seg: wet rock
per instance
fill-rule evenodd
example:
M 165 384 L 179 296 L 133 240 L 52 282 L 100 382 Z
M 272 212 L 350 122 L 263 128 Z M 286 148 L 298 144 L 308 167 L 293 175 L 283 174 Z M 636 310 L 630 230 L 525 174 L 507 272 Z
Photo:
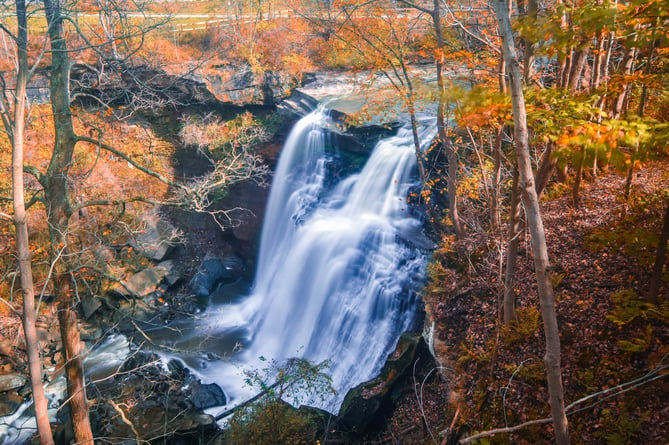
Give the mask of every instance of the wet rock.
M 180 360 L 172 359 L 167 363 L 167 367 L 170 372 L 170 377 L 177 380 L 184 381 L 190 374 L 190 372 Z
M 0 375 L 0 392 L 4 392 L 9 391 L 23 387 L 28 381 L 27 377 L 21 374 L 15 373 L 10 373 L 6 374 Z
M 132 320 L 139 321 L 149 321 L 157 317 L 157 309 L 142 300 L 121 300 L 113 312 L 112 321 L 119 324 L 118 328 L 122 331 L 133 330 Z
M 191 400 L 195 409 L 204 409 L 212 407 L 221 406 L 227 404 L 227 399 L 221 388 L 216 384 L 203 384 L 198 381 L 191 383 Z
M 219 283 L 226 281 L 233 281 L 240 277 L 244 271 L 244 265 L 242 260 L 235 256 L 230 256 L 222 259 L 208 253 L 189 284 L 191 289 L 198 297 L 209 296 Z
M 79 324 L 79 328 L 81 341 L 85 341 L 90 342 L 98 340 L 102 337 L 103 333 L 102 328 L 98 325 L 94 323 L 82 322 Z
M 395 396 L 393 392 L 398 385 L 411 371 L 411 365 L 421 348 L 425 347 L 420 335 L 408 334 L 403 334 L 395 350 L 389 357 L 378 378 L 362 383 L 350 391 L 342 404 L 339 415 L 339 420 L 347 429 L 360 434 L 370 432 L 376 426 L 382 423 L 383 415 L 391 410 Z

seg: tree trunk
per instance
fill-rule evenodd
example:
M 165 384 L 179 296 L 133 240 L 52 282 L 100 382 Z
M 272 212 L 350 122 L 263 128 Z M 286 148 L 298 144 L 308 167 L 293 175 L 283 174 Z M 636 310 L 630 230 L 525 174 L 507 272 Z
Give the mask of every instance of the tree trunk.
M 437 80 L 439 96 L 437 116 L 437 122 L 438 136 L 446 153 L 448 162 L 448 168 L 447 187 L 449 202 L 449 211 L 455 233 L 458 239 L 463 239 L 466 235 L 458 210 L 457 183 L 458 163 L 457 154 L 452 142 L 446 133 L 446 120 L 445 116 L 446 104 L 444 99 L 445 85 L 443 73 L 443 66 L 442 53 L 436 59 Z M 443 51 L 445 47 L 445 43 L 441 27 L 440 8 L 440 0 L 434 0 L 432 12 L 433 25 L 437 39 L 438 50 Z
M 80 339 L 74 307 L 75 303 L 68 264 L 68 240 L 69 224 L 72 213 L 68 177 L 68 172 L 73 160 L 74 149 L 78 139 L 74 131 L 70 104 L 69 81 L 69 60 L 67 47 L 63 36 L 62 19 L 59 0 L 44 0 L 52 58 L 50 84 L 51 104 L 54 118 L 55 134 L 54 147 L 44 184 L 50 239 L 52 246 L 52 258 L 55 262 L 55 292 L 59 305 L 59 318 L 61 334 L 66 356 L 66 373 L 71 415 L 75 442 L 79 445 L 93 444 L 93 436 L 88 415 L 88 404 L 85 391 L 83 363 L 81 356 Z
M 531 237 L 538 291 L 546 341 L 546 349 L 545 362 L 548 382 L 549 400 L 557 445 L 565 445 L 570 443 L 567 418 L 565 413 L 560 361 L 560 340 L 552 286 L 548 272 L 549 262 L 544 228 L 535 187 L 529 150 L 529 138 L 521 72 L 515 48 L 508 7 L 504 0 L 496 0 L 496 12 L 502 40 L 503 53 L 507 61 L 511 83 L 511 91 L 514 121 L 514 132 L 521 193 Z
M 577 161 L 574 184 L 572 191 L 572 204 L 574 208 L 579 208 L 579 200 L 580 186 L 582 181 L 583 175 L 583 169 L 586 155 L 585 150 L 582 146 L 580 149 L 580 155 Z
M 506 255 L 506 265 L 504 286 L 503 313 L 504 323 L 508 323 L 516 319 L 514 286 L 515 282 L 515 273 L 518 253 L 520 229 L 520 209 L 519 174 L 516 163 L 514 163 L 511 196 L 511 203 L 509 225 L 508 232 L 509 242 Z
M 570 60 L 572 51 L 568 54 L 562 54 L 558 55 L 558 64 L 556 80 L 556 86 L 559 88 L 564 88 L 568 85 L 570 68 Z M 564 30 L 569 29 L 569 17 L 566 8 L 565 8 L 560 18 L 560 28 Z M 564 4 L 564 0 L 557 0 L 557 5 L 559 6 Z
M 613 119 L 619 119 L 624 112 L 628 97 L 631 90 L 631 84 L 627 83 L 623 85 L 622 90 L 618 95 L 613 105 Z M 628 76 L 632 74 L 634 63 L 636 56 L 636 48 L 630 47 L 626 53 L 624 58 L 622 74 Z
M 557 158 L 552 155 L 554 147 L 554 143 L 550 141 L 546 143 L 546 148 L 541 158 L 537 172 L 535 189 L 538 196 L 540 196 L 546 188 L 554 173 L 557 165 Z
M 606 58 L 605 43 L 606 40 L 603 33 L 598 34 L 597 47 L 597 53 L 594 58 L 593 63 L 593 73 L 590 85 L 591 89 L 597 89 L 602 84 L 603 70 L 603 64 Z
M 525 42 L 524 65 L 525 69 L 524 76 L 524 80 L 527 85 L 531 85 L 534 72 L 535 50 L 536 43 L 526 39 Z M 528 4 L 527 15 L 530 20 L 535 21 L 537 20 L 538 8 L 538 0 L 528 0 Z
M 658 302 L 659 289 L 662 281 L 662 275 L 666 259 L 667 244 L 669 240 L 669 200 L 667 200 L 663 226 L 657 250 L 655 262 L 651 278 L 649 289 L 647 296 L 647 300 L 654 303 Z
M 493 158 L 494 162 L 492 176 L 492 189 L 489 206 L 490 210 L 491 230 L 494 231 L 500 226 L 499 201 L 499 197 L 501 177 L 502 155 L 502 151 L 504 132 L 504 126 L 500 126 L 495 137 L 493 152 Z
M 42 382 L 42 364 L 40 354 L 41 349 L 36 327 L 36 314 L 34 286 L 25 203 L 23 163 L 24 159 L 24 147 L 26 100 L 26 92 L 29 73 L 28 57 L 27 14 L 25 0 L 15 1 L 18 30 L 17 39 L 18 67 L 14 100 L 14 113 L 11 131 L 7 129 L 11 133 L 12 153 L 12 176 L 14 221 L 16 233 L 16 247 L 23 298 L 23 307 L 22 322 L 26 344 L 26 348 L 36 422 L 41 445 L 50 445 L 54 443 L 48 415 L 48 404 Z
M 578 51 L 574 55 L 575 60 L 572 62 L 571 73 L 569 79 L 569 89 L 572 94 L 580 90 L 581 79 L 583 72 L 588 57 L 589 51 L 588 47 Z

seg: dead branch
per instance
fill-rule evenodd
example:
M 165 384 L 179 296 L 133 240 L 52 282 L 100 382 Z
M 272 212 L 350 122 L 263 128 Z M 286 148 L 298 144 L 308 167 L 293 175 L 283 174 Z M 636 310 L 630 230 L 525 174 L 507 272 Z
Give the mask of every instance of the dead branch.
M 620 395 L 656 380 L 669 376 L 669 373 L 663 372 L 669 368 L 668 364 L 650 371 L 642 377 L 617 385 L 611 388 L 594 393 L 577 400 L 565 407 L 566 414 L 569 416 L 593 407 L 609 399 Z M 458 444 L 467 444 L 484 437 L 488 437 L 500 434 L 508 434 L 531 426 L 552 423 L 552 417 L 534 420 L 510 427 L 498 428 L 479 433 L 460 440 Z M 587 401 L 600 397 L 606 396 L 587 406 L 574 410 L 575 407 Z M 440 435 L 448 434 L 448 430 L 440 432 Z M 665 355 L 663 362 L 667 357 Z

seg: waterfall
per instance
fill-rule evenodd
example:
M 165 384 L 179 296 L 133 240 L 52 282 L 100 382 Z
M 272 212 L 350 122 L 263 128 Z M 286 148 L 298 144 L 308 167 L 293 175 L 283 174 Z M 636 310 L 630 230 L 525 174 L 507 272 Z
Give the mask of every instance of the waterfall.
M 422 281 L 427 261 L 425 253 L 415 245 L 420 245 L 421 222 L 412 216 L 406 199 L 411 187 L 417 184 L 416 163 L 411 130 L 401 128 L 397 134 L 378 143 L 362 170 L 343 178 L 331 178 L 336 157 L 330 148 L 333 124 L 322 110 L 300 119 L 287 139 L 276 170 L 265 215 L 255 282 L 249 296 L 235 302 L 214 305 L 194 318 L 175 322 L 167 329 L 150 332 L 154 341 L 171 348 L 154 350 L 166 363 L 173 359 L 181 360 L 205 383 L 214 382 L 222 386 L 232 405 L 254 395 L 257 390 L 245 385 L 244 370 L 258 370 L 266 366 L 265 359 L 281 362 L 292 357 L 305 357 L 315 364 L 327 360 L 332 364 L 325 372 L 330 375 L 337 394 L 329 399 L 305 399 L 301 401 L 336 413 L 348 390 L 376 376 L 403 332 L 411 328 L 418 306 L 415 287 Z M 107 374 L 124 360 L 130 346 L 124 336 L 111 336 L 85 359 L 89 378 Z M 0 444 L 22 443 L 35 429 L 29 410 L 30 403 L 25 403 L 17 413 L 0 419 Z M 61 376 L 46 389 L 51 395 L 53 412 L 64 389 L 64 380 Z M 428 144 L 435 135 L 434 124 L 421 128 L 421 140 Z
M 400 233 L 420 230 L 420 222 L 412 216 L 407 201 L 408 190 L 417 183 L 416 162 L 410 129 L 401 129 L 398 134 L 378 143 L 362 170 L 337 182 L 327 176 L 332 156 L 326 149 L 328 142 L 328 118 L 321 110 L 307 116 L 298 122 L 285 143 L 274 177 L 264 221 L 256 278 L 251 295 L 236 310 L 224 309 L 217 321 L 219 328 L 246 325 L 249 341 L 245 351 L 236 358 L 248 367 L 261 366 L 259 358 L 281 361 L 293 357 L 304 357 L 316 364 L 328 359 L 332 366 L 327 370 L 338 393 L 332 400 L 316 404 L 335 413 L 349 389 L 376 376 L 402 333 L 412 327 L 418 305 L 412 286 L 422 279 L 426 263 L 425 253 L 401 241 Z M 224 386 L 231 377 L 229 370 L 211 370 L 208 374 Z M 434 135 L 433 129 L 426 129 L 423 136 L 428 142 Z

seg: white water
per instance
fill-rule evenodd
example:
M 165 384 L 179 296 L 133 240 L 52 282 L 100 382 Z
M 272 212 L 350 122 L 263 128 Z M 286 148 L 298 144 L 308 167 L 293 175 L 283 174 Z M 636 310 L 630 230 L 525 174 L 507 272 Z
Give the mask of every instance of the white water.
M 129 342 L 124 336 L 115 334 L 110 336 L 98 345 L 83 359 L 86 372 L 87 382 L 105 379 L 118 370 L 125 360 L 129 352 Z M 32 401 L 26 401 L 14 414 L 0 418 L 0 445 L 15 445 L 28 443 L 31 438 L 37 431 L 36 421 L 32 411 Z M 45 385 L 44 389 L 48 400 L 48 410 L 51 421 L 54 421 L 61 402 L 66 396 L 66 383 L 64 374 L 61 372 Z
M 281 361 L 293 357 L 305 357 L 315 363 L 328 359 L 333 365 L 325 372 L 331 375 L 337 395 L 325 401 L 305 399 L 301 400 L 336 413 L 348 390 L 376 376 L 402 333 L 411 327 L 418 303 L 410 287 L 422 279 L 426 264 L 425 254 L 399 240 L 420 231 L 421 222 L 411 216 L 406 201 L 408 190 L 417 181 L 412 137 L 409 129 L 401 129 L 397 135 L 380 142 L 360 172 L 337 182 L 327 176 L 332 156 L 324 151 L 332 122 L 320 111 L 299 120 L 286 142 L 276 170 L 265 216 L 255 284 L 250 295 L 238 302 L 214 305 L 192 323 L 188 320 L 178 327 L 181 338 L 168 340 L 177 349 L 199 351 L 189 355 L 160 352 L 166 362 L 174 358 L 184 360 L 205 383 L 216 382 L 223 388 L 232 406 L 254 395 L 257 389 L 245 386 L 244 370 L 257 370 L 268 366 L 263 359 Z M 115 336 L 93 350 L 86 363 L 89 378 L 102 378 L 110 367 L 119 366 L 129 351 L 125 337 Z M 26 415 L 27 403 L 14 415 L 0 419 L 0 445 L 23 443 L 35 430 L 33 417 Z M 51 390 L 51 409 L 55 411 L 65 383 L 60 377 Z M 429 143 L 434 135 L 434 127 L 423 129 L 421 139 Z M 152 332 L 155 341 L 164 340 L 159 332 Z M 228 360 L 215 359 L 229 354 Z M 225 408 L 211 410 L 215 415 Z M 236 340 L 243 350 L 233 346 Z
M 402 333 L 410 328 L 415 317 L 417 301 L 409 286 L 422 278 L 426 261 L 425 254 L 399 241 L 399 233 L 418 229 L 420 222 L 412 217 L 406 202 L 409 189 L 416 181 L 415 155 L 410 130 L 402 130 L 395 136 L 379 143 L 361 172 L 332 185 L 332 180 L 327 178 L 328 155 L 325 151 L 328 121 L 324 114 L 317 112 L 302 119 L 295 127 L 284 146 L 274 178 L 264 222 L 256 279 L 251 295 L 237 306 L 222 307 L 209 316 L 210 330 L 217 332 L 245 327 L 250 336 L 245 351 L 232 360 L 233 367 L 212 365 L 201 371 L 201 378 L 219 383 L 232 398 L 243 398 L 253 393 L 235 388 L 242 380 L 238 370 L 240 366 L 248 369 L 263 368 L 260 358 L 280 361 L 293 357 L 306 357 L 315 364 L 328 359 L 332 365 L 326 372 L 332 377 L 337 396 L 317 405 L 336 413 L 348 390 L 376 376 Z M 429 141 L 434 133 L 428 130 L 423 136 Z

